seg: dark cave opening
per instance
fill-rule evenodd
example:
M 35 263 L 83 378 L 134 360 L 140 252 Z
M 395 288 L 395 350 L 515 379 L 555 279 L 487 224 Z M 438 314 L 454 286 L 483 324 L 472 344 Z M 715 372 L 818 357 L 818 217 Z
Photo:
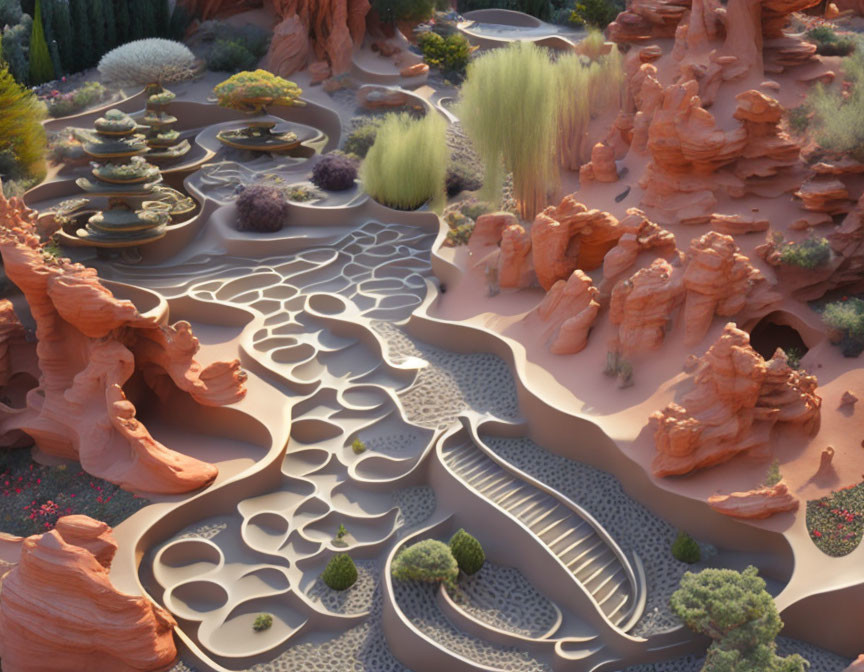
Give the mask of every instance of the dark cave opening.
M 761 319 L 752 329 L 750 333 L 750 344 L 765 360 L 770 359 L 778 348 L 782 348 L 787 355 L 794 359 L 799 359 L 808 352 L 808 348 L 798 330 L 786 324 L 778 324 L 774 315 L 768 315 Z

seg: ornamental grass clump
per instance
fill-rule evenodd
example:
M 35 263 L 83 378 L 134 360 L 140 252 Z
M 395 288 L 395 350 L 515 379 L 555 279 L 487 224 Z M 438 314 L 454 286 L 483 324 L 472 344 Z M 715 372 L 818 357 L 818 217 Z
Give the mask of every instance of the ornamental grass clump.
M 558 148 L 561 165 L 570 170 L 577 170 L 589 160 L 593 143 L 588 141 L 588 127 L 593 117 L 619 111 L 625 99 L 626 87 L 622 55 L 616 46 L 607 54 L 602 54 L 593 59 L 574 53 L 569 53 L 559 57 L 556 66 L 558 80 L 555 88 L 560 97 L 558 104 Z M 585 41 L 591 50 L 592 36 L 599 36 L 602 48 L 603 33 L 593 32 Z
M 505 48 L 491 50 L 473 60 L 469 65 L 457 113 L 467 134 L 485 164 L 484 199 L 500 203 L 504 175 L 512 172 L 514 193 L 517 200 L 520 214 L 525 219 L 531 219 L 547 205 L 547 190 L 558 184 L 558 172 L 556 158 L 560 94 L 557 90 L 560 79 L 547 51 L 529 42 L 515 42 Z
M 322 157 L 314 167 L 312 173 L 311 180 L 314 185 L 326 191 L 343 191 L 354 187 L 357 176 L 357 164 L 352 158 L 341 152 L 330 152 Z
M 388 115 L 378 130 L 375 141 L 361 166 L 360 175 L 365 191 L 378 202 L 396 209 L 411 210 L 418 208 L 428 201 L 436 205 L 442 201 L 449 153 L 446 143 L 446 122 L 439 114 L 431 113 L 417 121 L 407 113 Z
M 199 70 L 197 62 L 192 52 L 182 43 L 160 38 L 147 38 L 126 43 L 106 53 L 99 62 L 98 69 L 103 78 L 118 87 L 151 86 L 184 81 L 193 78 Z
M 265 185 L 252 185 L 244 188 L 236 200 L 238 215 L 237 230 L 264 233 L 280 231 L 286 224 L 290 214 L 290 207 L 281 189 Z
M 328 563 L 321 577 L 325 584 L 332 589 L 339 591 L 346 590 L 354 585 L 358 577 L 358 573 L 355 565 L 349 554 L 341 553 L 332 557 Z
M 684 574 L 679 588 L 670 598 L 671 609 L 689 628 L 712 639 L 702 668 L 703 672 L 737 671 L 770 672 L 805 672 L 810 664 L 798 654 L 782 657 L 777 655 L 775 640 L 783 626 L 775 604 L 756 568 L 751 566 L 742 572 L 726 569 L 707 569 L 697 573 L 688 572 Z
M 842 353 L 848 357 L 857 357 L 864 349 L 864 301 L 856 297 L 844 297 L 840 300 L 831 302 L 825 305 L 822 314 L 822 321 L 831 331 L 829 337 L 832 342 L 841 346 Z
M 458 565 L 459 569 L 468 575 L 472 575 L 479 571 L 485 562 L 485 554 L 481 545 L 478 540 L 461 528 L 453 535 L 449 543 L 450 550 Z
M 459 571 L 459 566 L 448 545 L 438 540 L 426 539 L 406 548 L 392 561 L 392 576 L 399 580 L 409 580 L 436 583 L 442 583 L 451 588 L 455 589 Z
M 850 487 L 833 492 L 830 496 L 808 501 L 806 515 L 806 523 L 811 539 L 822 552 L 833 557 L 846 556 L 858 547 L 864 533 L 864 482 Z

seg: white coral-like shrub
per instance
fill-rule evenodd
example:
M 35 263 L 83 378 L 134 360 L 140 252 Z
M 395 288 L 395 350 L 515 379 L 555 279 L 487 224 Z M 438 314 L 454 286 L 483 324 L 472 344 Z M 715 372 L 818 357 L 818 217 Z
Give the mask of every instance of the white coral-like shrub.
M 160 38 L 149 38 L 130 42 L 120 46 L 105 54 L 99 62 L 98 69 L 103 78 L 115 86 L 127 87 L 178 82 L 192 78 L 199 69 L 194 54 L 182 43 Z

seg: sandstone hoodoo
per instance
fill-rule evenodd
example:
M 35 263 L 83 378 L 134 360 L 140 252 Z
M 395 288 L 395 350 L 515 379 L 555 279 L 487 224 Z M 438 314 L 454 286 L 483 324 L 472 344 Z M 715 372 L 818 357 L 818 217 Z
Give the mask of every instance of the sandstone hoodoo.
M 109 578 L 109 571 L 118 547 L 108 525 L 82 515 L 60 517 L 54 529 L 16 542 L 20 547 L 20 560 L 2 579 L 2 598 L 0 602 L 0 652 L 4 667 L 12 671 L 68 672 L 72 670 L 91 670 L 95 672 L 131 672 L 160 669 L 172 662 L 178 654 L 172 637 L 176 621 L 169 613 L 142 597 L 124 594 L 116 589 Z
M 708 498 L 707 503 L 713 510 L 728 516 L 746 519 L 764 519 L 781 512 L 796 511 L 799 505 L 798 500 L 789 492 L 788 487 L 785 483 L 779 483 L 769 487 L 762 487 L 749 491 L 714 495 Z
M 749 335 L 731 323 L 725 327 L 722 335 L 706 352 L 691 375 L 692 387 L 676 402 L 650 416 L 657 453 L 651 466 L 656 477 L 683 474 L 727 461 L 739 453 L 769 445 L 771 427 L 781 422 L 799 427 L 807 434 L 815 434 L 819 427 L 821 399 L 816 393 L 817 378 L 791 368 L 783 351 L 779 349 L 770 360 L 765 360 L 749 345 Z
M 600 310 L 600 305 L 595 299 L 598 292 L 590 277 L 580 270 L 574 270 L 568 280 L 558 280 L 551 288 L 536 310 L 536 314 L 544 324 L 544 328 L 548 338 L 550 351 L 554 354 L 574 354 L 584 349 L 587 344 L 589 332 Z
M 10 409 L 1 407 L 0 434 L 23 432 L 31 437 L 42 452 L 66 459 L 78 459 L 86 472 L 136 491 L 165 493 L 186 492 L 211 483 L 217 472 L 215 466 L 173 451 L 156 441 L 136 416 L 136 407 L 125 397 L 124 386 L 137 371 L 156 394 L 168 398 L 177 391 L 185 392 L 201 405 L 218 406 L 236 402 L 245 396 L 245 377 L 237 360 L 201 366 L 194 358 L 200 346 L 188 323 L 179 322 L 174 326 L 162 326 L 155 316 L 143 316 L 130 301 L 117 299 L 100 282 L 95 270 L 44 253 L 35 230 L 35 215 L 16 199 L 0 198 L 0 250 L 7 278 L 22 291 L 35 324 L 39 374 L 39 386 L 27 394 L 27 408 Z M 28 364 L 26 360 L 9 363 L 12 368 Z

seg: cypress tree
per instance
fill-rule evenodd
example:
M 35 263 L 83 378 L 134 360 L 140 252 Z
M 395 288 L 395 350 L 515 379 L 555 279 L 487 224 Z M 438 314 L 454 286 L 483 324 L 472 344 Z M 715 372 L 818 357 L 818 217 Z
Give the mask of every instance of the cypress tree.
M 45 36 L 54 70 L 55 77 L 61 76 L 64 71 L 55 29 L 56 0 L 42 0 L 42 17 Z
M 168 0 L 155 0 L 155 6 L 154 12 L 155 16 L 155 22 L 156 36 L 168 39 L 170 38 L 171 22 L 171 12 Z
M 32 84 L 40 84 L 54 79 L 54 70 L 45 36 L 42 20 L 41 4 L 40 0 L 36 0 L 33 24 L 31 32 L 29 62 L 30 80 Z
M 129 4 L 124 0 L 119 0 L 115 5 L 116 29 L 116 34 L 117 44 L 124 44 L 131 40 L 131 20 L 129 8 Z
M 99 50 L 100 59 L 102 54 L 106 53 L 118 45 L 117 38 L 117 27 L 114 4 L 114 0 L 104 0 L 103 6 L 105 25 L 105 45 Z
M 52 18 L 52 30 L 58 49 L 60 58 L 62 65 L 61 69 L 63 73 L 70 73 L 75 72 L 75 43 L 73 39 L 69 4 L 63 0 L 52 0 L 53 5 Z
M 106 31 L 103 0 L 89 0 L 88 5 L 88 16 L 91 30 L 92 40 L 88 49 L 88 67 L 96 66 L 105 48 L 105 35 Z
M 129 17 L 129 41 L 141 39 L 148 35 L 145 32 L 145 18 L 149 4 L 149 0 L 140 0 L 130 4 L 128 9 Z
M 70 0 L 71 25 L 75 39 L 72 48 L 74 66 L 71 72 L 79 72 L 88 68 L 91 64 L 90 50 L 93 44 L 92 34 L 86 4 L 88 0 Z

